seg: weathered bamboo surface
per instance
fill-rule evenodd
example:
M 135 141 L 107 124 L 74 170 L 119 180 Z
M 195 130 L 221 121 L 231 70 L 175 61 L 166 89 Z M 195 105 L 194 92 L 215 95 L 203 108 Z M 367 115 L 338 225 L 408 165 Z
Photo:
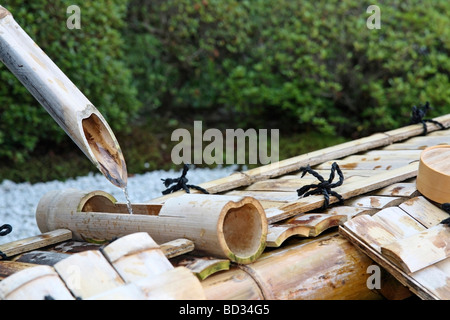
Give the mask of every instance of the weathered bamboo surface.
M 139 248 L 147 253 L 134 254 L 134 241 L 124 245 L 125 254 L 121 261 L 122 267 L 102 249 L 86 242 L 89 237 L 82 237 L 75 241 L 68 241 L 45 248 L 21 254 L 12 261 L 0 261 L 0 276 L 4 267 L 4 280 L 36 264 L 39 256 L 55 269 L 70 258 L 83 253 L 87 255 L 102 252 L 100 257 L 114 269 L 120 282 L 98 291 L 76 292 L 72 298 L 95 299 L 141 299 L 167 297 L 155 288 L 151 296 L 144 288 L 152 287 L 151 281 L 143 281 L 140 276 L 155 275 L 155 270 L 129 269 L 127 263 L 139 263 L 141 257 L 166 257 L 170 263 L 151 262 L 152 266 L 161 266 L 164 270 L 158 275 L 174 273 L 173 279 L 187 272 L 202 284 L 199 296 L 208 299 L 357 299 L 404 298 L 413 293 L 424 299 L 448 299 L 450 288 L 444 283 L 449 276 L 447 245 L 441 245 L 440 251 L 427 250 L 427 259 L 414 260 L 421 241 L 403 241 L 396 248 L 389 245 L 402 239 L 427 238 L 431 244 L 446 235 L 446 228 L 438 224 L 449 215 L 422 196 L 415 186 L 420 156 L 425 146 L 450 140 L 450 130 L 442 130 L 428 123 L 429 134 L 422 138 L 422 125 L 413 125 L 320 150 L 199 185 L 219 197 L 250 197 L 259 203 L 268 223 L 264 246 L 269 247 L 256 259 L 243 265 L 237 264 L 231 259 L 196 250 L 196 241 L 188 233 L 178 234 L 179 239 L 172 241 L 155 239 L 161 230 L 147 232 L 156 242 Z M 327 180 L 334 161 L 340 165 L 345 178 L 343 184 L 335 189 L 344 199 L 344 203 L 339 205 L 336 197 L 330 196 L 330 206 L 325 210 L 320 210 L 324 202 L 322 194 L 299 198 L 296 190 L 305 185 L 318 183 L 317 179 L 307 173 L 303 178 L 298 168 L 308 165 Z M 183 214 L 182 205 L 184 192 L 177 192 L 140 204 L 133 204 L 136 215 L 157 217 L 167 203 L 178 203 L 169 210 L 174 217 Z M 81 204 L 78 209 L 92 218 L 91 213 L 106 207 L 120 217 L 127 217 L 126 205 L 112 202 L 106 196 Z M 391 277 L 383 277 L 382 288 L 377 290 L 367 289 L 368 267 L 379 264 Z M 450 114 L 436 119 L 446 125 L 450 125 Z M 128 278 L 118 270 L 126 269 L 139 276 Z M 183 281 L 168 282 L 166 288 L 180 287 Z M 55 214 L 49 221 L 38 219 L 40 224 L 62 218 Z M 118 231 L 109 223 L 111 235 Z M 405 266 L 420 269 L 411 272 Z M 131 234 L 143 231 L 133 229 Z
M 197 277 L 188 268 L 173 266 L 159 247 L 147 233 L 135 233 L 118 239 L 99 250 L 88 250 L 72 254 L 64 254 L 63 259 L 57 259 L 53 265 L 21 264 L 25 266 L 0 282 L 0 300 L 62 300 L 85 299 L 93 300 L 102 299 L 168 299 L 205 299 L 204 291 Z
M 62 228 L 71 230 L 75 240 L 87 240 L 106 241 L 132 233 L 145 231 L 151 234 L 153 239 L 158 242 L 166 242 L 181 238 L 188 238 L 194 242 L 195 249 L 220 258 L 225 258 L 238 263 L 251 263 L 260 256 L 266 246 L 267 222 L 264 210 L 256 199 L 249 197 L 189 194 L 168 200 L 164 205 L 160 206 L 158 212 L 146 213 L 153 210 L 156 206 L 148 205 L 151 209 L 143 210 L 144 205 L 134 214 L 120 211 L 123 206 L 115 204 L 116 200 L 110 195 L 100 191 L 88 192 L 77 190 L 66 190 L 59 192 L 48 192 L 39 202 L 36 213 L 36 218 L 41 232 Z
M 392 273 L 398 280 L 423 299 L 450 299 L 450 275 L 449 271 L 450 261 L 449 242 L 450 244 L 450 227 L 439 223 L 450 215 L 422 196 L 407 200 L 399 206 L 384 209 L 372 216 L 367 215 L 357 217 L 344 223 L 340 228 L 340 233 L 347 238 L 369 256 Z

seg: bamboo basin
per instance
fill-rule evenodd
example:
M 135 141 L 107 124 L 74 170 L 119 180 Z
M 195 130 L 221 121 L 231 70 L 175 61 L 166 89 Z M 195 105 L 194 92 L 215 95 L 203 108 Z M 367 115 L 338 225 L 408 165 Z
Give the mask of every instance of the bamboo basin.
M 251 197 L 219 195 L 187 194 L 167 200 L 163 205 L 157 204 L 132 204 L 134 214 L 128 214 L 126 204 L 118 203 L 112 195 L 102 191 L 86 192 L 74 189 L 59 191 L 52 191 L 43 196 L 37 207 L 36 218 L 39 229 L 44 232 L 56 229 L 64 228 L 72 231 L 74 240 L 88 241 L 108 241 L 118 237 L 138 232 L 147 232 L 158 244 L 181 238 L 185 238 L 194 242 L 195 249 L 217 257 L 229 259 L 234 262 L 244 264 L 254 262 L 262 253 L 266 244 L 268 225 L 264 210 L 259 202 Z
M 441 204 L 446 202 L 450 202 L 450 145 L 436 145 L 425 149 L 421 154 L 416 184 L 420 193 L 431 200 Z

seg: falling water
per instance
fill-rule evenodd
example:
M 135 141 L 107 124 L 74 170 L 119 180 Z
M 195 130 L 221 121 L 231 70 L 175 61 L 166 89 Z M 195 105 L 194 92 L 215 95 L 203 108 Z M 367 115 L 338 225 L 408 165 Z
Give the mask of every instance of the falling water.
M 126 198 L 127 204 L 127 206 L 129 214 L 133 214 L 133 211 L 130 199 L 128 194 L 128 190 L 126 185 L 123 189 L 122 189 Z

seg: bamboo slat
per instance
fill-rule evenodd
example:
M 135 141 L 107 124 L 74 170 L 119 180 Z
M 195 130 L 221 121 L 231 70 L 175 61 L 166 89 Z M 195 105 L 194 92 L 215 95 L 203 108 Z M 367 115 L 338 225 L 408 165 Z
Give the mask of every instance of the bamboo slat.
M 347 221 L 348 215 L 314 214 L 307 214 L 298 216 L 288 219 L 284 223 L 270 225 L 267 237 L 267 247 L 278 247 L 288 238 L 292 236 L 315 237 L 328 229 L 339 225 Z
M 30 237 L 23 239 L 0 245 L 0 251 L 4 253 L 7 257 L 11 257 L 25 252 L 30 251 L 41 248 L 71 239 L 72 238 L 72 234 L 70 230 L 62 229 L 56 229 L 36 236 Z M 0 260 L 4 258 L 0 256 Z
M 191 252 L 195 249 L 194 243 L 190 240 L 186 239 L 178 239 L 163 243 L 160 246 L 160 248 L 165 255 L 168 259 L 181 255 Z
M 402 203 L 405 199 L 401 197 L 387 196 L 381 196 L 371 195 L 369 196 L 361 196 L 350 199 L 345 202 L 346 205 L 351 206 L 365 208 L 381 209 L 392 206 L 396 206 Z
M 187 269 L 183 267 L 178 267 L 161 274 L 157 277 L 151 277 L 143 278 L 133 282 L 105 291 L 93 296 L 89 297 L 88 300 L 205 300 L 205 295 L 203 289 L 198 279 Z
M 54 269 L 48 266 L 37 266 L 25 269 L 15 273 L 0 282 L 0 300 L 43 300 L 47 299 L 58 300 L 73 300 L 74 298 L 54 270 Z
M 403 183 L 395 183 L 391 185 L 384 188 L 382 188 L 374 192 L 373 195 L 383 196 L 387 196 L 406 197 L 410 198 L 414 197 L 419 196 L 419 192 L 417 191 L 416 184 L 415 182 L 407 183 L 409 182 L 405 182 Z
M 440 224 L 423 231 L 404 238 L 398 241 L 382 246 L 381 251 L 383 255 L 398 265 L 407 273 L 411 273 L 420 270 L 436 263 L 450 257 L 450 231 L 448 226 Z
M 357 246 L 389 272 L 399 281 L 422 299 L 450 299 L 450 260 L 446 246 L 449 234 L 448 227 L 437 223 L 444 212 L 422 197 L 416 197 L 406 201 L 398 207 L 393 207 L 382 210 L 373 216 L 360 216 L 346 222 L 339 229 L 340 233 Z
M 159 275 L 165 272 L 173 269 L 173 267 L 162 251 L 157 243 L 145 232 L 139 232 L 119 238 L 103 248 L 102 252 L 125 282 L 133 282 L 140 279 Z
M 71 256 L 55 264 L 54 267 L 56 271 L 76 298 L 86 299 L 101 293 L 123 285 L 125 283 L 118 273 L 114 269 L 100 252 L 96 250 L 94 251 L 91 250 L 71 255 Z
M 417 163 L 413 163 L 406 166 L 396 169 L 385 171 L 366 179 L 344 184 L 334 190 L 340 194 L 345 199 L 349 199 L 358 195 L 364 194 L 390 185 L 394 183 L 403 181 L 416 176 L 418 165 Z M 323 204 L 323 196 L 315 195 L 291 202 L 277 208 L 271 208 L 266 210 L 266 215 L 269 223 L 277 222 L 288 218 L 300 213 L 303 213 L 320 208 Z M 338 201 L 335 197 L 330 197 L 330 204 L 334 203 Z
M 182 266 L 190 270 L 194 274 L 201 280 L 205 279 L 211 275 L 217 272 L 225 270 L 229 270 L 230 266 L 230 261 L 226 259 L 219 259 L 208 257 L 204 257 L 190 256 L 186 256 L 180 257 L 171 261 L 174 265 L 178 266 Z
M 402 203 L 399 207 L 423 225 L 428 228 L 432 227 L 438 224 L 443 220 L 449 217 L 449 214 L 432 203 L 422 196 L 417 196 L 419 197 L 412 198 Z

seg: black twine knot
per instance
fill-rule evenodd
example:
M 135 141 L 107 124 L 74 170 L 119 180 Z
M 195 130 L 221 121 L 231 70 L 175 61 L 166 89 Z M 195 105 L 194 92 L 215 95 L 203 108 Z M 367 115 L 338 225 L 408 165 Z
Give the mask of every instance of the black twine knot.
M 326 180 L 319 174 L 315 171 L 311 169 L 309 165 L 305 167 L 300 168 L 299 171 L 303 173 L 301 177 L 303 178 L 307 172 L 315 177 L 321 182 L 316 184 L 305 185 L 297 190 L 298 196 L 301 197 L 306 197 L 310 195 L 321 194 L 324 196 L 324 201 L 323 205 L 319 210 L 325 210 L 329 205 L 329 201 L 330 195 L 335 197 L 339 199 L 339 204 L 342 204 L 344 200 L 342 196 L 336 192 L 330 189 L 343 185 L 344 180 L 344 176 L 337 163 L 333 162 L 331 169 L 331 172 L 328 180 Z M 334 180 L 336 171 L 340 179 L 336 183 L 331 182 Z
M 171 179 L 173 178 L 161 179 L 164 183 L 164 184 L 167 189 L 163 191 L 162 192 L 163 195 L 166 195 L 182 189 L 186 191 L 186 193 L 190 193 L 190 189 L 195 189 L 200 191 L 206 194 L 209 194 L 209 192 L 199 186 L 187 184 L 188 180 L 186 177 L 186 175 L 189 169 L 189 165 L 185 164 L 183 169 L 182 174 L 179 178 Z
M 450 203 L 443 203 L 441 207 L 443 210 L 450 214 Z M 447 218 L 441 221 L 440 224 L 444 224 L 448 226 L 450 226 L 450 217 L 448 218 Z
M 426 122 L 429 122 L 439 126 L 441 129 L 445 129 L 445 126 L 439 122 L 431 119 L 424 119 L 424 118 L 426 114 L 431 108 L 428 101 L 424 105 L 419 107 L 415 106 L 412 107 L 411 118 L 411 124 L 417 124 L 422 123 L 423 128 L 423 132 L 422 135 L 426 135 L 428 131 L 427 132 L 427 127 Z

